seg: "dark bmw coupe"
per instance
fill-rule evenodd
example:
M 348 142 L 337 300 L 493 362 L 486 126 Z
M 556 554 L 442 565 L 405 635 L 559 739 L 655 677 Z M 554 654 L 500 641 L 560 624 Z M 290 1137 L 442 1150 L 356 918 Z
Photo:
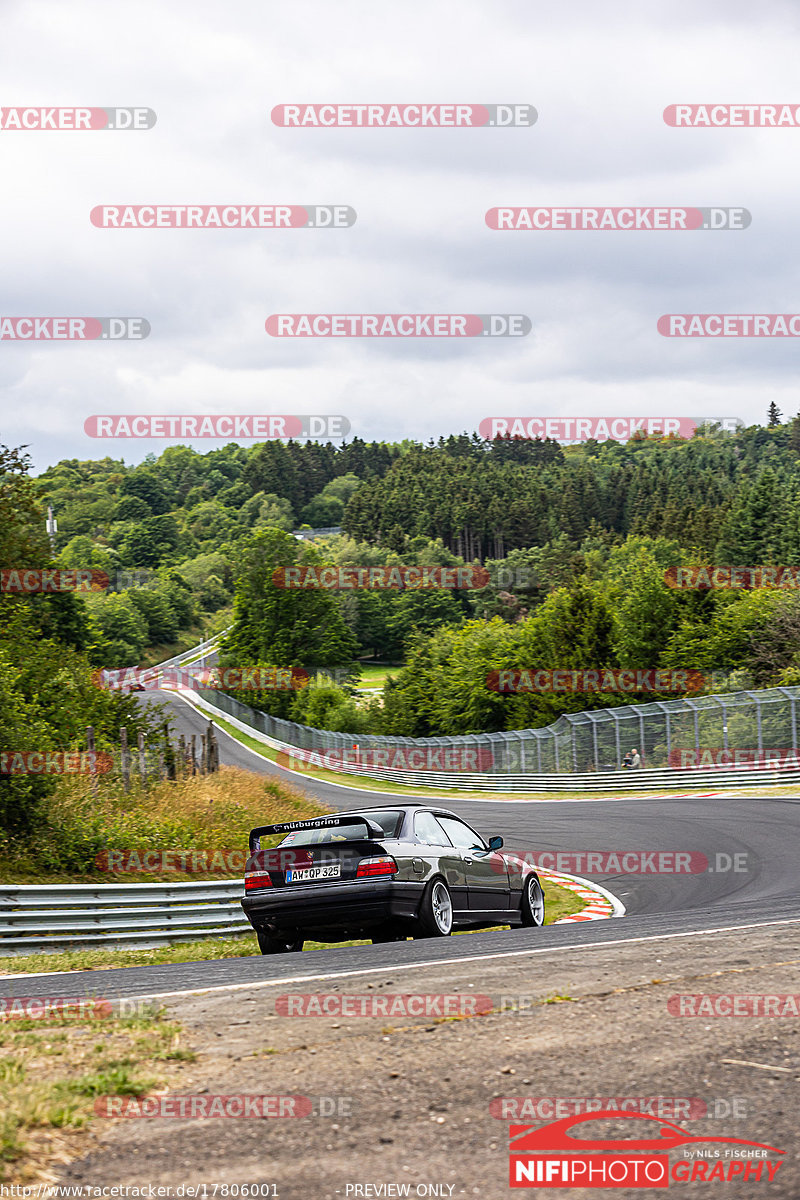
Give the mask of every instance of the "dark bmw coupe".
M 256 932 L 262 954 L 301 950 L 305 939 L 327 942 L 369 938 L 375 943 L 426 937 L 445 937 L 455 930 L 473 930 L 501 926 L 541 926 L 544 922 L 544 895 L 536 869 L 516 855 L 499 853 L 504 839 L 493 836 L 488 842 L 461 818 L 437 806 L 409 803 L 340 813 L 326 817 L 259 827 L 252 830 L 242 906 Z M 277 847 L 261 849 L 261 838 L 285 833 Z

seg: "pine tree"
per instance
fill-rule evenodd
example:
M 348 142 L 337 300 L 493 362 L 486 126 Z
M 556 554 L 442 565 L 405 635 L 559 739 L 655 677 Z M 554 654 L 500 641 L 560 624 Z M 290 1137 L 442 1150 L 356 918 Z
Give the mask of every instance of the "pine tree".
M 800 412 L 792 421 L 790 425 L 789 444 L 790 451 L 800 456 Z

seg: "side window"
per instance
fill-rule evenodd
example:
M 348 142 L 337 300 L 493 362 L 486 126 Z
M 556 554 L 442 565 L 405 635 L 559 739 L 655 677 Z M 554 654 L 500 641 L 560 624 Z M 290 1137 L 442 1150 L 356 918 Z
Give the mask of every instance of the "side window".
M 414 833 L 422 842 L 432 845 L 447 846 L 449 841 L 435 816 L 428 812 L 423 811 L 415 813 L 414 820 Z
M 476 847 L 487 848 L 482 838 L 467 826 L 454 818 L 440 817 L 438 819 L 454 846 L 463 849 L 471 849 Z

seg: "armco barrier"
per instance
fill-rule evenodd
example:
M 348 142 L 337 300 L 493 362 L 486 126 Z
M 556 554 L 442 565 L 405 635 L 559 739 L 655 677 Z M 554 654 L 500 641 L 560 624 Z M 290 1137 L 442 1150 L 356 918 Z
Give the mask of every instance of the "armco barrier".
M 798 765 L 761 763 L 740 769 L 725 767 L 701 767 L 549 773 L 517 772 L 493 773 L 410 770 L 364 766 L 349 761 L 340 768 L 341 773 L 418 788 L 515 793 L 618 791 L 637 791 L 726 786 L 748 786 L 800 781 L 800 758 L 798 754 Z M 294 758 L 309 759 L 309 776 L 313 778 L 314 766 L 325 765 L 324 751 L 337 746 L 352 747 L 352 736 L 325 732 L 270 717 L 241 703 L 224 693 L 206 689 L 194 690 L 174 689 L 208 714 L 220 717 L 251 738 Z M 513 736 L 501 734 L 454 738 L 413 739 L 359 738 L 359 746 L 369 749 L 391 746 L 410 753 L 422 749 L 482 746 L 484 738 Z M 316 760 L 314 748 L 306 749 L 264 731 L 263 726 L 312 738 L 318 748 Z M 523 730 L 519 734 L 550 733 L 552 726 L 547 730 Z M 598 710 L 601 716 L 619 710 Z
M 212 881 L 168 884 L 0 885 L 0 957 L 4 956 L 83 948 L 154 948 L 167 943 L 206 937 L 253 933 L 239 902 L 244 890 L 242 880 Z
M 205 652 L 216 649 L 217 645 L 232 626 L 228 626 L 219 633 L 207 640 L 182 652 L 171 658 L 158 663 L 149 669 L 155 672 L 174 666 L 185 665 L 202 658 Z
M 243 880 L 167 884 L 20 886 L 0 885 L 0 957 L 77 949 L 151 949 L 169 943 L 208 937 L 254 934 L 239 903 L 243 890 Z M 579 895 L 587 904 L 579 913 L 559 919 L 560 923 L 624 916 L 626 907 L 611 892 L 584 879 L 542 868 L 540 877 Z

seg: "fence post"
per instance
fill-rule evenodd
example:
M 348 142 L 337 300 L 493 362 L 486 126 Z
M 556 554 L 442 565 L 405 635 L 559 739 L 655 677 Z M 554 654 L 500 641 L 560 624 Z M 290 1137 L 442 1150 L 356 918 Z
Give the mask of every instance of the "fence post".
M 138 746 L 139 768 L 142 783 L 146 782 L 147 775 L 145 755 L 145 737 L 143 732 L 139 731 L 138 736 Z
M 165 777 L 173 780 L 176 778 L 175 759 L 175 752 L 169 737 L 169 729 L 167 721 L 163 721 L 162 730 L 164 741 L 163 759 L 165 767 Z
M 191 775 L 195 776 L 197 773 L 196 738 L 196 734 L 191 734 L 191 745 L 190 749 L 191 759 Z
M 120 727 L 120 734 L 121 756 L 121 768 L 123 788 L 124 793 L 128 794 L 130 790 L 130 767 L 128 751 L 127 727 Z
M 87 749 L 93 757 L 90 759 L 91 765 L 91 789 L 93 797 L 97 795 L 97 779 L 95 751 L 95 745 L 94 730 L 92 726 L 88 726 L 86 730 Z

